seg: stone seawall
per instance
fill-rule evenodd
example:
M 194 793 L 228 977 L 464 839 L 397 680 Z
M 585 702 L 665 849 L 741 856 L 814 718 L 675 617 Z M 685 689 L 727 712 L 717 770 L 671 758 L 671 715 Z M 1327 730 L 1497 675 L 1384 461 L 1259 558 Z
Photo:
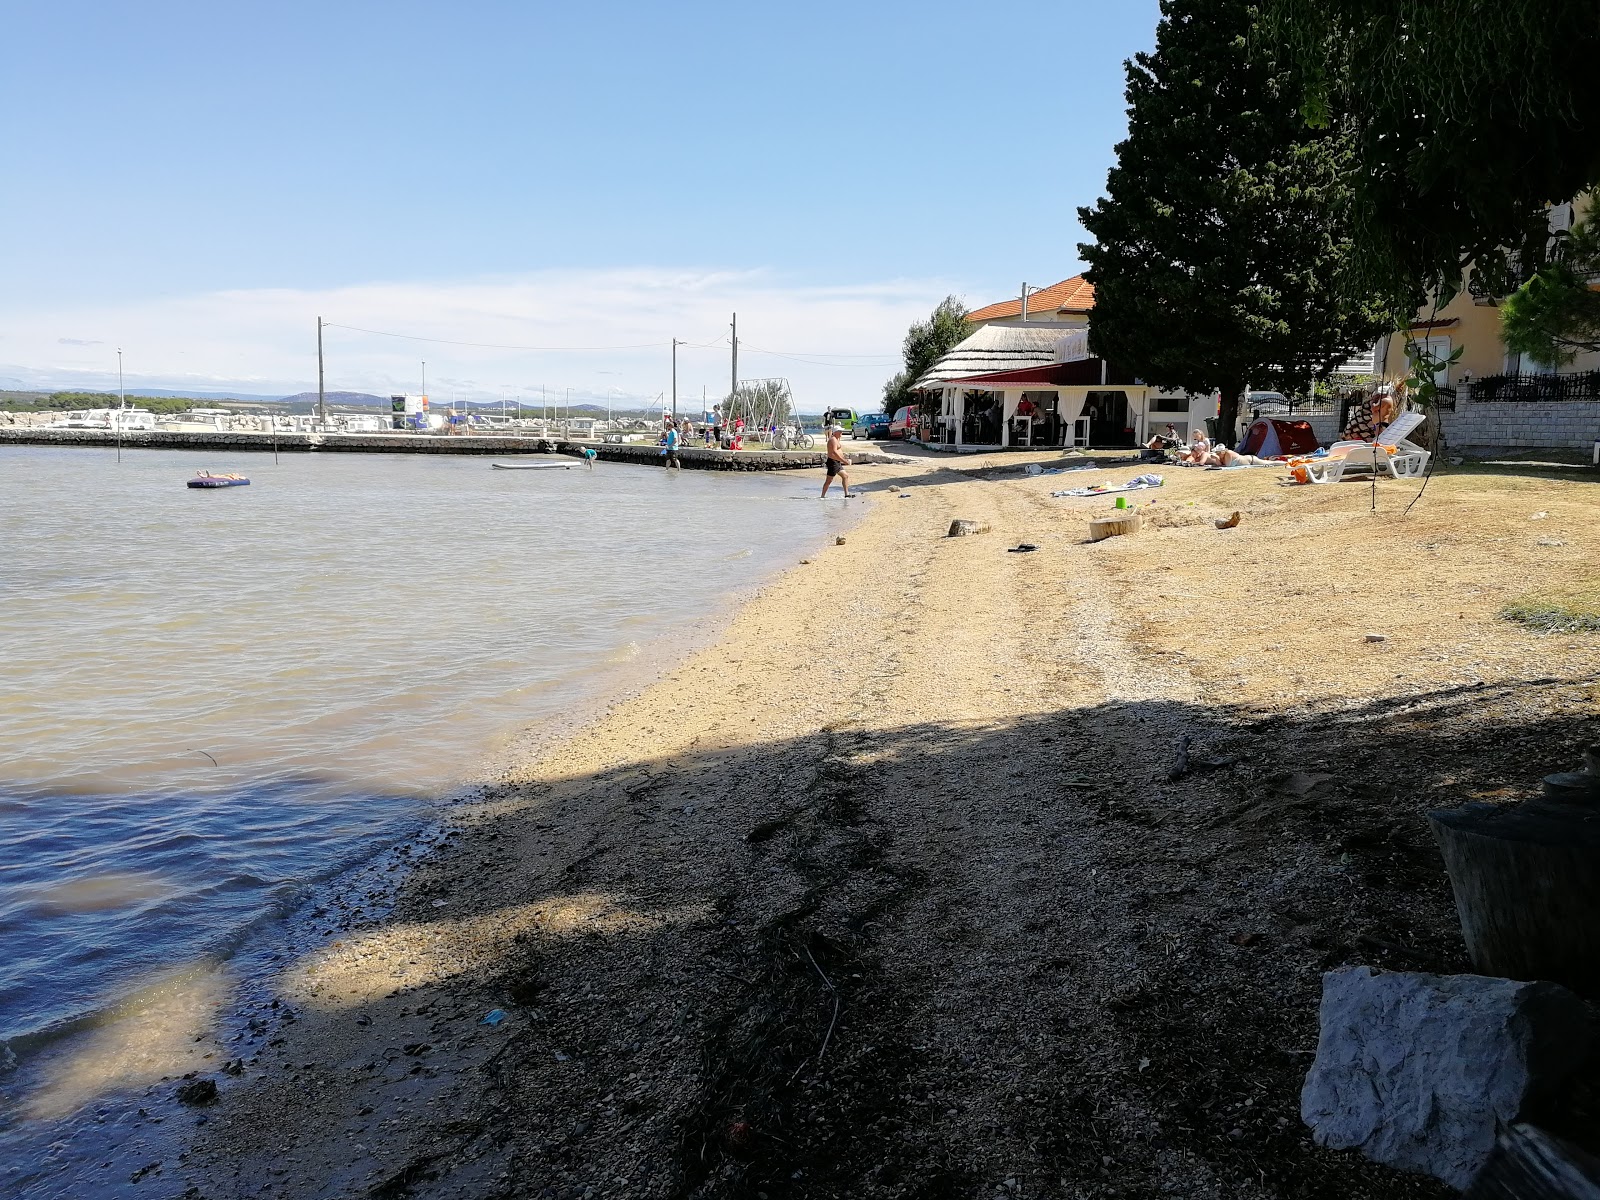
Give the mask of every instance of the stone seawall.
M 748 450 L 735 451 L 689 447 L 679 450 L 679 457 L 684 469 L 747 471 L 764 471 L 821 468 L 826 458 L 822 452 L 783 452 Z M 634 463 L 639 465 L 660 466 L 665 462 L 659 446 L 646 444 L 631 444 L 573 443 L 560 443 L 557 452 L 581 455 L 584 448 L 593 449 L 601 461 Z
M 1600 436 L 1600 401 L 1489 402 L 1461 399 L 1455 411 L 1440 412 L 1441 426 L 1448 443 L 1454 449 L 1467 452 L 1498 449 L 1559 448 L 1589 451 Z
M 452 436 L 404 433 L 351 434 L 183 433 L 154 431 L 124 434 L 121 443 L 125 449 L 170 449 L 195 451 L 444 454 L 511 457 L 528 454 L 563 454 L 580 457 L 587 448 L 603 461 L 662 466 L 660 447 L 652 444 L 611 444 L 562 439 L 497 435 L 466 435 Z M 825 456 L 820 452 L 730 451 L 688 447 L 678 453 L 685 469 L 748 471 L 794 470 L 821 467 Z M 104 430 L 18 427 L 0 429 L 0 445 L 115 446 L 118 438 Z

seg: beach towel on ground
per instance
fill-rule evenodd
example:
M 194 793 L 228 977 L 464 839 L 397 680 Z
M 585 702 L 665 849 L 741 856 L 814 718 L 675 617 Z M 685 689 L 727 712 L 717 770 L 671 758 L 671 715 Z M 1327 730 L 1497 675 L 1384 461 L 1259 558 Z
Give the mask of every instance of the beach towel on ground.
M 1094 486 L 1051 492 L 1053 498 L 1094 496 L 1149 489 L 1163 485 L 1163 477 L 1157 474 L 1145 474 L 1136 477 L 1123 485 L 1114 487 L 1104 486 Z

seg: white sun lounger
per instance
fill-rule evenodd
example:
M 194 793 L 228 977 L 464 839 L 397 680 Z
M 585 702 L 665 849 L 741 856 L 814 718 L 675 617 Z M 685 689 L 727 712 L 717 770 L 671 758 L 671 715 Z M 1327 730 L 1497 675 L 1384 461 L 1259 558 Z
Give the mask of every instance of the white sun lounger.
M 1340 441 L 1329 447 L 1327 457 L 1305 463 L 1308 478 L 1314 483 L 1336 483 L 1347 474 L 1366 472 L 1382 473 L 1398 479 L 1421 477 L 1431 456 L 1426 449 L 1406 439 L 1425 421 L 1422 412 L 1408 412 L 1399 416 L 1382 432 L 1374 443 L 1362 441 Z

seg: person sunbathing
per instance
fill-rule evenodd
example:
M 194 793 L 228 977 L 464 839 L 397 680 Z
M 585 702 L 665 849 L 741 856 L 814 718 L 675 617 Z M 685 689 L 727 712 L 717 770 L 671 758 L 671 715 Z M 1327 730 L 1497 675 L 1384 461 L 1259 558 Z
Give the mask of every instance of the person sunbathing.
M 1270 460 L 1255 455 L 1239 453 L 1225 446 L 1219 446 L 1214 453 L 1208 456 L 1206 465 L 1226 468 L 1233 467 L 1248 467 L 1270 465 Z
M 1187 449 L 1179 455 L 1178 460 L 1179 464 L 1200 465 L 1207 465 L 1207 461 L 1211 454 L 1211 445 L 1204 435 L 1196 431 Z

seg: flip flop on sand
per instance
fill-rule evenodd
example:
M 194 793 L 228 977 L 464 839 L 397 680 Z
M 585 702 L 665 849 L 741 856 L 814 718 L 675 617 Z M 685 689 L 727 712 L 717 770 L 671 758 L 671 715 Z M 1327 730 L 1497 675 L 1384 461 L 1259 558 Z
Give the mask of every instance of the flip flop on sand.
M 1022 543 L 1015 547 L 1008 548 L 1008 553 L 1023 553 L 1036 551 L 1038 549 L 1037 545 L 1029 543 Z

